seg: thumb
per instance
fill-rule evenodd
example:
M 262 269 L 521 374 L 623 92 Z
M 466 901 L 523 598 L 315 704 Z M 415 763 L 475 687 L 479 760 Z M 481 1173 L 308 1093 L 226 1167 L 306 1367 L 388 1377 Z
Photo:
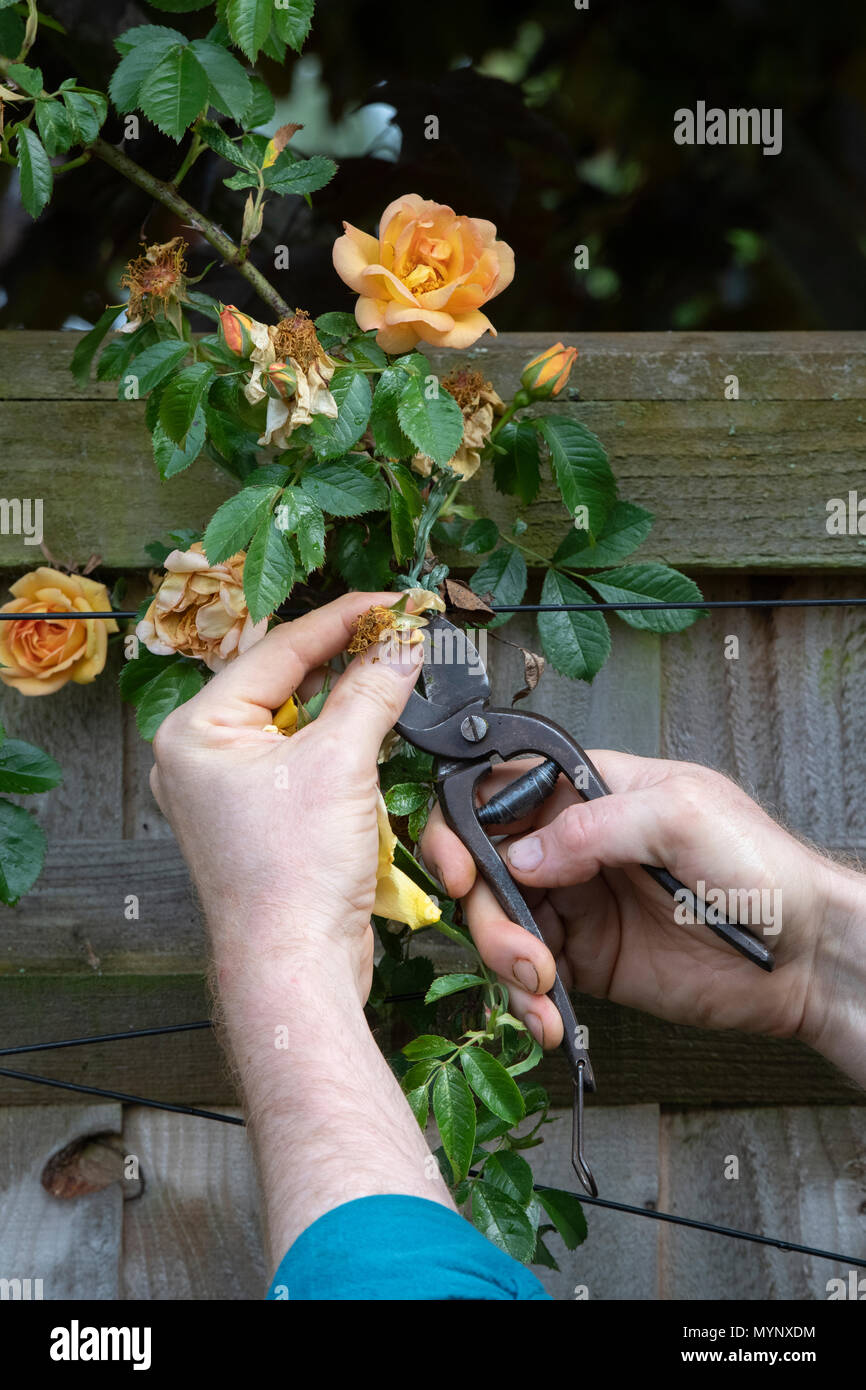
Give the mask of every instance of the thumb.
M 354 659 L 340 678 L 324 705 L 316 725 L 337 735 L 348 754 L 356 763 L 375 766 L 381 743 L 402 713 L 417 679 L 424 656 L 424 643 L 410 645 L 407 641 L 393 640 L 378 644 Z
M 509 844 L 505 855 L 515 877 L 528 884 L 550 887 L 573 885 L 589 881 L 604 867 L 621 867 L 646 863 L 663 863 L 659 847 L 662 830 L 658 793 L 653 798 L 651 789 L 641 789 L 625 793 L 613 794 L 570 806 L 550 823 Z

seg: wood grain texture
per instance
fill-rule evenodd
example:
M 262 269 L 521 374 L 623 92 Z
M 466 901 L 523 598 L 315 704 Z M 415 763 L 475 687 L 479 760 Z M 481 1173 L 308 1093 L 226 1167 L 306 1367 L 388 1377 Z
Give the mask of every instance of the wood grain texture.
M 802 1106 L 760 1110 L 697 1111 L 662 1115 L 659 1209 L 850 1255 L 866 1258 L 866 1111 L 861 1108 Z M 665 1225 L 660 1232 L 661 1298 L 697 1300 L 825 1300 L 829 1278 L 847 1278 L 847 1265 Z M 729 1155 L 739 1160 L 739 1178 L 724 1176 Z
M 827 500 L 862 485 L 866 413 L 866 334 L 685 334 L 575 335 L 582 354 L 573 381 L 581 399 L 546 408 L 581 419 L 602 437 L 625 496 L 656 513 L 656 528 L 638 555 L 688 567 L 720 568 L 849 570 L 862 564 L 866 537 L 829 537 L 825 528 Z M 115 386 L 94 384 L 79 393 L 66 369 L 76 335 L 0 333 L 0 445 L 4 451 L 4 495 L 45 499 L 45 540 L 60 560 L 82 563 L 95 550 L 111 569 L 146 566 L 145 544 L 175 526 L 201 527 L 234 485 L 204 459 L 165 486 L 156 480 L 141 402 L 117 402 Z M 546 335 L 504 335 L 494 344 L 478 346 L 466 354 L 492 375 L 505 395 L 516 387 L 521 365 L 547 342 Z M 526 543 L 549 555 L 563 537 L 570 522 L 548 481 L 536 503 L 526 510 Z M 496 492 L 487 471 L 468 490 L 482 512 L 510 525 L 515 509 Z M 34 564 L 34 549 L 13 536 L 0 536 L 0 567 L 20 568 Z M 724 378 L 734 371 L 741 379 L 741 400 L 724 400 Z M 454 360 L 433 353 L 433 370 L 447 372 Z M 39 381 L 39 409 L 34 411 L 34 381 Z
M 138 1300 L 261 1300 L 268 1284 L 262 1246 L 256 1181 L 247 1134 L 239 1128 L 129 1106 L 124 1116 L 124 1143 L 128 1153 L 137 1155 L 145 1185 L 142 1197 L 126 1203 L 123 1214 L 123 1256 L 120 1297 Z
M 119 1185 L 73 1199 L 52 1198 L 41 1186 L 41 1173 L 50 1158 L 73 1140 L 91 1135 L 121 1132 L 121 1106 L 113 1104 L 79 1105 L 44 1106 L 38 1110 L 8 1106 L 0 1108 L 0 1278 L 42 1279 L 44 1300 L 70 1299 L 105 1300 L 119 1297 L 123 1200 Z

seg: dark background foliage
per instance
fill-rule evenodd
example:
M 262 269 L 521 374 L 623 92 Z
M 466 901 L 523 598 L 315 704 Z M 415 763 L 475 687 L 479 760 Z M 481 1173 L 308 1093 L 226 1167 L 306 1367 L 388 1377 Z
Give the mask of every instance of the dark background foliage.
M 689 0 L 592 0 L 585 12 L 562 0 L 512 8 L 498 0 L 438 0 L 434 6 L 321 0 L 306 53 L 319 57 L 333 119 L 368 101 L 390 102 L 403 140 L 397 163 L 365 153 L 342 160 L 337 179 L 308 205 L 296 198 L 272 201 L 254 256 L 287 300 L 316 312 L 353 303 L 330 266 L 330 247 L 344 217 L 372 232 L 387 201 L 410 189 L 493 221 L 518 254 L 518 278 L 491 313 L 498 329 L 589 330 L 859 328 L 866 314 L 866 6 L 846 0 L 720 0 L 702 7 Z M 0 171 L 0 284 L 9 298 L 0 314 L 1 327 L 57 328 L 72 314 L 91 320 L 117 295 L 117 271 L 143 240 L 162 240 L 182 229 L 99 161 L 60 177 L 53 203 L 35 227 L 17 205 L 14 172 Z M 104 90 L 116 60 L 112 37 L 137 23 L 174 24 L 192 35 L 206 32 L 213 11 L 173 16 L 142 3 L 93 4 L 91 0 L 44 0 L 44 11 L 63 22 L 69 35 L 45 32 L 35 53 L 50 88 L 73 73 Z M 720 106 L 783 108 L 784 150 L 773 158 L 752 147 L 680 147 L 673 142 L 673 112 L 702 100 Z M 226 167 L 210 152 L 194 168 L 182 191 L 237 235 L 240 197 L 222 188 Z M 177 147 L 142 120 L 142 138 L 127 147 L 133 158 L 162 177 L 170 178 L 180 161 Z M 211 293 L 253 308 L 247 285 L 217 266 L 207 282 Z M 265 58 L 259 68 L 277 93 L 290 90 L 293 63 L 280 70 Z M 281 241 L 291 249 L 291 270 L 274 272 L 270 248 Z M 575 271 L 573 247 L 583 242 L 591 248 L 591 271 Z M 193 242 L 192 269 L 201 270 L 213 257 L 207 245 Z M 427 116 L 439 117 L 440 139 L 425 139 Z M 122 123 L 112 114 L 104 135 L 119 142 Z

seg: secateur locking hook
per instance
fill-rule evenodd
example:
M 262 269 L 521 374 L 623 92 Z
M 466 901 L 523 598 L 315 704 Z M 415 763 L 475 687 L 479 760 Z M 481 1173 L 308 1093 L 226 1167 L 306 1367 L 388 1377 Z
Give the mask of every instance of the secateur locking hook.
M 395 730 L 409 743 L 435 755 L 434 772 L 439 802 L 445 821 L 466 847 L 506 914 L 541 941 L 545 940 L 527 904 L 487 830 L 511 824 L 538 807 L 550 796 L 562 774 L 585 801 L 607 795 L 611 792 L 582 748 L 560 726 L 534 713 L 491 707 L 489 681 L 483 662 L 466 634 L 438 614 L 424 631 L 425 657 L 420 678 L 425 694 L 413 691 Z M 591 1196 L 598 1196 L 598 1188 L 583 1151 L 585 1093 L 597 1090 L 595 1076 L 568 993 L 558 973 L 549 994 L 563 1020 L 563 1047 L 573 1079 L 572 1164 L 583 1187 Z M 765 945 L 740 927 L 713 913 L 699 918 L 731 946 L 766 971 L 773 970 L 774 958 Z M 543 757 L 543 761 L 513 781 L 483 806 L 477 806 L 477 786 L 491 770 L 494 756 L 505 761 L 523 755 Z M 644 864 L 643 868 L 668 892 L 701 911 L 696 896 L 663 868 Z

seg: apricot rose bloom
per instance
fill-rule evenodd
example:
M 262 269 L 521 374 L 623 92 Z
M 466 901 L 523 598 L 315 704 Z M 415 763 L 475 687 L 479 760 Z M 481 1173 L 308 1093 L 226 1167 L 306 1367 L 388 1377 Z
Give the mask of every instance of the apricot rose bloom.
M 26 614 L 35 612 L 66 613 L 106 612 L 112 607 L 105 585 L 84 576 L 65 574 L 50 567 L 39 567 L 10 586 L 14 599 L 4 605 L 0 611 L 21 613 L 20 620 L 0 622 L 0 681 L 26 695 L 45 695 L 54 692 L 70 681 L 79 684 L 91 683 L 104 668 L 107 651 L 107 635 L 118 631 L 117 621 L 77 619 L 61 622 L 48 619 L 28 619 Z
M 377 343 L 388 353 L 406 353 L 422 340 L 436 347 L 467 348 L 486 332 L 497 333 L 481 307 L 509 286 L 514 276 L 514 252 L 505 242 L 496 240 L 496 227 L 489 221 L 455 214 L 451 208 L 409 193 L 391 203 L 382 215 L 378 239 L 344 222 L 345 234 L 334 244 L 333 261 L 339 276 L 360 296 L 354 311 L 362 331 L 377 330 Z
M 244 553 L 240 552 L 220 564 L 210 565 L 199 542 L 194 542 L 187 551 L 176 550 L 170 553 L 164 563 L 167 574 L 136 631 L 136 635 L 151 653 L 158 655 L 180 654 L 202 660 L 213 673 L 260 640 L 267 632 L 267 619 L 253 625 L 243 592 Z

